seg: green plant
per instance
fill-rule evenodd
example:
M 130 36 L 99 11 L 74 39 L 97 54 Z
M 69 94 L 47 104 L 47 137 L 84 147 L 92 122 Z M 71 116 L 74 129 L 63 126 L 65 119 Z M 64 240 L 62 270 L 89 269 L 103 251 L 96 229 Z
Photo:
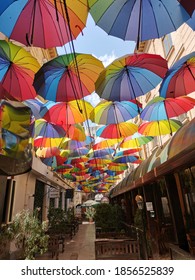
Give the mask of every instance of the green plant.
M 93 219 L 95 215 L 96 211 L 93 207 L 88 207 L 87 209 L 86 207 L 85 216 L 89 219 Z
M 64 210 L 60 208 L 57 208 L 51 207 L 48 212 L 48 229 L 52 231 L 60 231 L 62 227 L 66 220 L 66 214 Z
M 114 228 L 116 231 L 120 231 L 122 228 L 122 223 L 124 220 L 124 213 L 120 206 L 118 205 L 114 205 L 102 203 L 103 204 L 98 204 L 96 207 L 96 213 L 94 218 L 97 227 L 101 227 L 103 231 L 111 230 L 110 229 L 110 228 Z
M 48 243 L 48 239 L 49 237 L 45 233 L 47 229 L 47 225 L 46 221 L 41 223 L 38 219 L 38 209 L 33 213 L 32 213 L 28 210 L 23 210 L 15 216 L 12 223 L 7 227 L 6 233 L 10 240 L 14 241 L 16 246 L 17 247 L 21 249 L 21 254 L 22 252 L 21 258 L 32 260 L 35 259 L 35 254 L 42 254 L 46 252 L 47 251 Z

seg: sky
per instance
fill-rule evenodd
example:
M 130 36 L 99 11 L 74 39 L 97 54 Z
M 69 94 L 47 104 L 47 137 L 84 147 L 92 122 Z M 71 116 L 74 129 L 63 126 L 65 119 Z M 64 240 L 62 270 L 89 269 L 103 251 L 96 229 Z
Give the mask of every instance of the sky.
M 73 41 L 76 52 L 86 53 L 91 54 L 95 56 L 103 62 L 105 66 L 112 62 L 113 60 L 122 56 L 126 54 L 130 54 L 134 52 L 135 44 L 134 42 L 127 41 L 123 41 L 122 39 L 109 35 L 104 31 L 96 25 L 92 18 L 89 14 L 86 26 L 83 30 L 82 34 L 81 34 Z M 59 55 L 64 53 L 64 47 L 60 48 L 57 48 Z M 66 44 L 65 47 L 68 52 L 68 44 Z
M 104 31 L 96 25 L 90 14 L 89 14 L 86 26 L 83 30 L 81 34 L 73 41 L 75 50 L 77 52 L 91 54 L 99 59 L 103 62 L 104 66 L 106 66 L 111 63 L 115 59 L 127 54 L 130 54 L 134 52 L 135 44 L 134 42 L 127 41 L 123 41 L 122 39 L 109 35 Z M 92 94 L 84 99 L 90 102 L 94 107 L 100 100 L 96 93 L 92 93 Z M 64 54 L 66 50 L 66 52 L 70 52 L 69 44 L 67 44 L 63 47 L 57 47 L 57 51 L 59 55 Z

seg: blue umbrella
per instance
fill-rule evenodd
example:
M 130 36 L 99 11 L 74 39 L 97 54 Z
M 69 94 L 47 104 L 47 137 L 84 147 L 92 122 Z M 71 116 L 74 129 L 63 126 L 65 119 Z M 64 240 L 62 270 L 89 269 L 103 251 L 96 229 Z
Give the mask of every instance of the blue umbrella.
M 164 78 L 159 90 L 160 94 L 161 97 L 168 98 L 173 98 L 181 96 L 187 95 L 195 91 L 195 52 L 193 52 L 178 60 L 167 72 L 165 77 Z
M 113 0 L 109 1 L 101 0 L 89 0 L 90 12 L 94 20 L 98 26 L 102 28 L 105 32 L 116 37 L 118 37 L 124 40 L 129 40 L 138 42 L 147 40 L 155 38 L 159 38 L 177 29 L 186 21 L 190 18 L 189 14 L 177 0 Z
M 187 21 L 187 23 L 195 32 L 195 11 L 194 11 L 191 18 Z
M 129 54 L 119 58 L 114 61 L 103 70 L 99 76 L 95 84 L 97 94 L 102 98 L 113 101 L 128 101 L 133 100 L 140 96 L 144 95 L 156 87 L 162 80 L 166 74 L 167 70 L 168 70 L 167 61 L 159 55 L 144 53 L 136 53 L 132 54 Z M 138 107 L 140 106 L 136 101 Z

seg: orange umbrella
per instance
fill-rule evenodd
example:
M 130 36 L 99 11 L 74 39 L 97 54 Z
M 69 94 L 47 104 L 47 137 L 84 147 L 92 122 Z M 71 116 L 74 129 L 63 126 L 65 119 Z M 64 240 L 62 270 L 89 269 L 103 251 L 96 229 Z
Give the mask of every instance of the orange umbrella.
M 86 101 L 82 100 L 72 100 L 74 101 L 64 102 L 57 102 L 57 103 L 50 101 L 44 104 L 41 109 L 40 114 L 43 118 L 49 122 L 51 122 L 64 126 L 71 125 L 77 123 L 81 123 L 88 119 L 90 113 L 93 109 L 92 105 Z

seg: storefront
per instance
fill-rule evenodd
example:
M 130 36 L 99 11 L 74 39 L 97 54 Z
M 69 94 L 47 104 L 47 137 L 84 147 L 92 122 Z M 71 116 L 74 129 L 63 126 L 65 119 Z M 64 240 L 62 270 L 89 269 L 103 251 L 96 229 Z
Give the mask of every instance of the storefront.
M 129 219 L 129 223 L 132 224 L 135 213 L 135 203 L 131 203 L 137 194 L 142 194 L 145 204 L 145 212 L 147 219 L 147 228 L 148 234 L 154 246 L 160 252 L 166 251 L 165 243 L 170 242 L 178 245 L 183 250 L 193 253 L 195 245 L 193 240 L 195 235 L 195 118 L 192 121 L 184 125 L 171 139 L 166 142 L 164 146 L 156 149 L 151 156 L 140 164 L 138 168 L 128 175 L 128 177 L 112 190 L 110 197 L 115 200 L 117 197 L 126 198 L 126 203 L 128 203 Z

